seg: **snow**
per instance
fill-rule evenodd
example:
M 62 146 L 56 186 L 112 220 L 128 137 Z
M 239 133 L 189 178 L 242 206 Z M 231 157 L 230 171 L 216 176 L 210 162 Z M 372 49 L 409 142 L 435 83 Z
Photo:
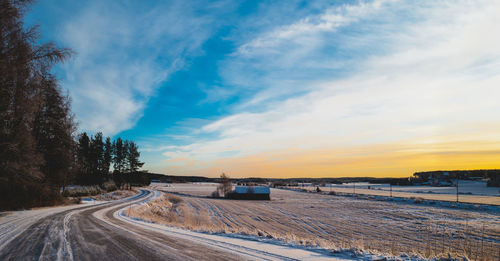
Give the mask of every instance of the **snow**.
M 108 201 L 96 200 L 92 198 L 82 198 L 81 200 L 81 204 L 102 204 L 108 202 L 110 201 Z
M 140 227 L 144 229 L 159 232 L 165 235 L 191 241 L 191 242 L 204 245 L 235 254 L 251 260 L 347 260 L 361 260 L 355 257 L 352 252 L 347 251 L 342 253 L 333 253 L 320 249 L 307 249 L 301 246 L 286 245 L 277 240 L 263 240 L 263 238 L 247 236 L 246 238 L 239 235 L 220 235 L 197 232 L 156 224 L 127 216 L 126 214 L 131 205 L 135 205 L 145 203 L 158 198 L 162 192 L 154 190 L 151 195 L 143 199 L 128 203 L 122 203 L 124 207 L 114 213 L 114 217 Z M 108 209 L 103 209 L 94 213 L 94 216 L 108 223 L 114 225 L 106 219 L 104 214 Z M 365 260 L 372 260 L 371 258 Z
M 149 230 L 161 233 L 165 235 L 191 241 L 195 243 L 209 246 L 240 255 L 245 258 L 253 260 L 286 260 L 290 259 L 295 260 L 388 260 L 396 258 L 398 260 L 424 260 L 417 256 L 402 255 L 397 257 L 390 257 L 379 254 L 369 253 L 350 248 L 344 249 L 338 249 L 334 251 L 315 246 L 306 246 L 271 238 L 254 235 L 233 233 L 216 233 L 188 230 L 171 226 L 154 223 L 134 216 L 129 216 L 129 207 L 127 206 L 115 212 L 114 217 Z M 134 203 L 134 205 L 144 205 L 143 202 L 150 202 L 154 196 L 141 201 Z M 155 195 L 157 191 L 152 194 Z
M 477 236 L 485 227 L 484 240 L 495 247 L 500 244 L 500 206 L 425 200 L 407 197 L 389 198 L 387 191 L 377 191 L 384 196 L 362 195 L 354 196 L 350 195 L 342 196 L 328 195 L 328 189 L 323 189 L 324 193 L 304 193 L 291 190 L 271 189 L 273 196 L 271 201 L 260 202 L 211 199 L 207 197 L 216 187 L 200 186 L 193 184 L 175 184 L 169 188 L 160 188 L 166 192 L 177 194 L 183 198 L 186 211 L 194 215 L 199 215 L 201 220 L 208 220 L 207 225 L 201 224 L 196 230 L 208 232 L 224 231 L 228 234 L 260 235 L 287 242 L 295 241 L 302 245 L 318 244 L 323 247 L 333 249 L 356 247 L 382 252 L 395 249 L 396 253 L 411 251 L 425 254 L 426 239 L 429 234 L 434 240 L 456 247 L 462 242 L 457 237 L 447 236 L 443 233 L 458 235 L 469 232 L 472 243 L 477 243 Z M 166 222 L 165 225 L 178 225 Z
M 297 244 L 296 241 L 289 241 L 267 236 L 274 232 L 297 233 L 305 237 L 312 236 L 339 243 L 339 240 L 360 241 L 360 245 L 386 243 L 389 238 L 394 238 L 403 249 L 412 248 L 417 249 L 426 243 L 417 241 L 425 236 L 421 231 L 432 221 L 445 231 L 456 234 L 464 228 L 465 223 L 473 233 L 479 233 L 486 223 L 485 237 L 487 245 L 496 246 L 500 243 L 500 212 L 497 208 L 484 211 L 443 208 L 439 205 L 430 206 L 426 205 L 408 204 L 398 198 L 393 202 L 360 199 L 356 197 L 338 197 L 316 193 L 301 193 L 293 191 L 272 189 L 273 200 L 264 202 L 220 200 L 200 197 L 213 191 L 216 185 L 182 184 L 175 184 L 169 187 L 159 186 L 152 190 L 151 194 L 144 198 L 145 190 L 136 196 L 122 201 L 121 209 L 114 213 L 115 217 L 141 228 L 159 232 L 165 235 L 179 238 L 240 255 L 244 258 L 255 260 L 295 259 L 306 260 L 378 260 L 390 257 L 374 252 L 363 252 L 356 248 L 340 246 L 333 251 L 319 246 Z M 206 210 L 212 220 L 224 222 L 234 228 L 247 226 L 257 228 L 265 236 L 248 233 L 194 231 L 153 223 L 136 218 L 126 216 L 128 208 L 132 205 L 159 199 L 162 194 L 160 188 L 167 191 L 191 194 L 196 196 L 183 196 L 184 203 L 195 212 L 201 209 Z M 0 213 L 0 249 L 8 243 L 17 235 L 43 217 L 75 208 L 65 216 L 59 233 L 66 234 L 71 215 L 79 212 L 78 208 L 88 206 L 87 204 Z M 67 241 L 62 241 L 62 247 L 57 254 L 61 257 L 72 256 L 71 246 Z M 93 214 L 107 223 L 104 213 L 110 209 L 105 208 Z M 418 256 L 395 256 L 398 260 L 421 260 Z M 88 201 L 95 205 L 104 202 Z M 472 244 L 478 241 L 470 237 Z
M 459 180 L 459 201 L 465 203 L 495 205 L 500 206 L 500 200 L 499 187 L 487 187 L 484 181 Z M 456 202 L 456 187 L 417 186 L 392 186 L 392 196 L 402 198 L 421 198 L 427 200 Z M 391 193 L 389 184 L 373 184 L 361 183 L 331 184 L 319 188 L 324 192 L 332 192 L 353 194 L 353 193 L 365 195 L 389 197 Z M 304 189 L 310 191 L 316 190 L 316 186 L 308 186 L 306 187 L 293 187 L 296 189 Z
M 360 260 L 359 257 L 353 256 L 348 252 L 334 254 L 320 249 L 315 251 L 312 249 L 306 249 L 302 246 L 294 245 L 285 245 L 281 242 L 277 240 L 263 240 L 262 238 L 249 236 L 245 237 L 236 234 L 230 235 L 221 235 L 191 231 L 173 227 L 152 223 L 125 215 L 126 211 L 125 208 L 115 212 L 115 217 L 141 227 L 147 229 L 162 233 L 166 235 L 188 240 L 196 243 L 218 248 L 222 250 L 237 254 L 253 260 L 282 260 L 286 259 L 299 260 Z
M 462 194 L 476 195 L 487 196 L 500 196 L 500 187 L 487 187 L 487 183 L 485 181 L 459 180 L 459 193 Z M 456 194 L 456 188 L 454 185 L 452 186 L 392 186 L 393 193 L 394 192 L 421 193 L 451 194 L 454 195 Z M 372 184 L 364 182 L 360 182 L 355 184 L 357 189 L 368 189 L 369 186 L 372 189 L 377 190 L 390 191 L 390 184 Z M 334 184 L 326 186 L 325 188 L 329 188 L 331 186 L 333 188 L 346 188 L 352 190 L 354 183 L 348 183 L 344 184 Z
M 12 240 L 17 235 L 25 230 L 39 220 L 47 216 L 58 213 L 68 210 L 73 209 L 84 207 L 84 205 L 71 205 L 67 206 L 55 207 L 50 207 L 35 209 L 33 210 L 15 211 L 8 212 L 4 215 L 0 217 L 0 249 Z
M 82 198 L 81 204 L 53 207 L 46 207 L 29 210 L 4 212 L 0 212 L 0 249 L 14 238 L 14 236 L 25 230 L 39 220 L 47 216 L 59 213 L 68 210 L 82 208 L 88 206 L 89 204 L 94 205 L 109 203 L 110 201 L 97 200 L 90 198 Z M 131 197 L 135 199 L 139 197 L 141 194 Z M 68 221 L 65 216 L 65 224 L 67 226 Z

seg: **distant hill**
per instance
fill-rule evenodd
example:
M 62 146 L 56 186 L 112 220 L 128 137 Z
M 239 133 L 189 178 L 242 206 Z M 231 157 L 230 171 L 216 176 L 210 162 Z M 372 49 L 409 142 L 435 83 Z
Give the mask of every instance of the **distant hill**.
M 328 184 L 338 184 L 354 182 L 386 183 L 388 183 L 404 185 L 408 183 L 408 178 L 384 178 L 362 177 L 325 178 L 264 178 L 250 177 L 248 178 L 231 178 L 230 180 L 234 183 L 245 185 L 268 184 L 273 184 L 278 186 L 302 183 L 311 183 L 315 185 Z M 169 175 L 157 173 L 147 173 L 150 180 L 157 180 L 161 182 L 172 183 L 202 182 L 213 182 L 217 183 L 220 182 L 220 178 L 211 178 L 200 176 L 183 176 Z

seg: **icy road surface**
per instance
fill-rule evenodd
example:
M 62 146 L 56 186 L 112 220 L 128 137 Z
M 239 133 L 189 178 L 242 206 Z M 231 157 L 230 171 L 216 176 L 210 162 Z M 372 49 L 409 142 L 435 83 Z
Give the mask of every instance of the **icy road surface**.
M 153 197 L 159 195 L 157 191 L 142 190 L 140 194 L 128 199 L 104 203 L 48 208 L 26 211 L 19 211 L 7 213 L 0 213 L 0 260 L 145 260 L 302 260 L 345 260 L 301 249 L 246 240 L 205 234 L 170 228 L 131 219 L 121 214 L 132 204 L 149 200 Z

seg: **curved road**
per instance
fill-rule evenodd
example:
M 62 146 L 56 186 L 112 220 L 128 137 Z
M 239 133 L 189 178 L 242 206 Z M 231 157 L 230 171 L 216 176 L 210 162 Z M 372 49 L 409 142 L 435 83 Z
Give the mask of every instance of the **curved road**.
M 333 256 L 298 248 L 244 239 L 202 233 L 154 224 L 128 217 L 124 213 L 128 207 L 134 204 L 150 200 L 160 195 L 159 191 L 152 192 L 148 189 L 141 189 L 141 193 L 133 197 L 97 205 L 78 205 L 50 208 L 28 211 L 16 211 L 9 214 L 0 213 L 0 260 L 245 260 L 354 260 L 345 256 Z
M 113 213 L 130 204 L 144 200 L 151 196 L 151 191 L 143 190 L 139 195 L 129 199 L 100 205 L 93 205 L 73 208 L 39 218 L 28 227 L 19 232 L 17 235 L 7 235 L 7 226 L 9 222 L 4 223 L 5 227 L 1 227 L 0 237 L 5 236 L 0 244 L 0 260 L 175 260 L 235 260 L 243 258 L 227 252 L 194 243 L 190 241 L 171 237 L 132 225 L 114 217 Z M 104 218 L 97 218 L 95 212 L 104 213 Z M 14 229 L 19 225 L 15 224 L 9 229 Z M 13 220 L 9 223 L 14 223 L 20 220 Z

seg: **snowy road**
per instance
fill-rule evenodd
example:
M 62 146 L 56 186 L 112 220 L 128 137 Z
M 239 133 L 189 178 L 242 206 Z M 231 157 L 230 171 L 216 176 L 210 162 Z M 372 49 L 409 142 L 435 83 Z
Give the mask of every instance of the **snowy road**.
M 193 232 L 151 224 L 131 219 L 123 215 L 123 211 L 132 204 L 149 199 L 158 193 L 152 193 L 148 190 L 142 190 L 140 194 L 129 199 L 94 205 L 81 205 L 14 212 L 0 217 L 0 260 L 152 260 L 298 260 L 306 260 L 339 259 L 300 249 L 246 240 Z

